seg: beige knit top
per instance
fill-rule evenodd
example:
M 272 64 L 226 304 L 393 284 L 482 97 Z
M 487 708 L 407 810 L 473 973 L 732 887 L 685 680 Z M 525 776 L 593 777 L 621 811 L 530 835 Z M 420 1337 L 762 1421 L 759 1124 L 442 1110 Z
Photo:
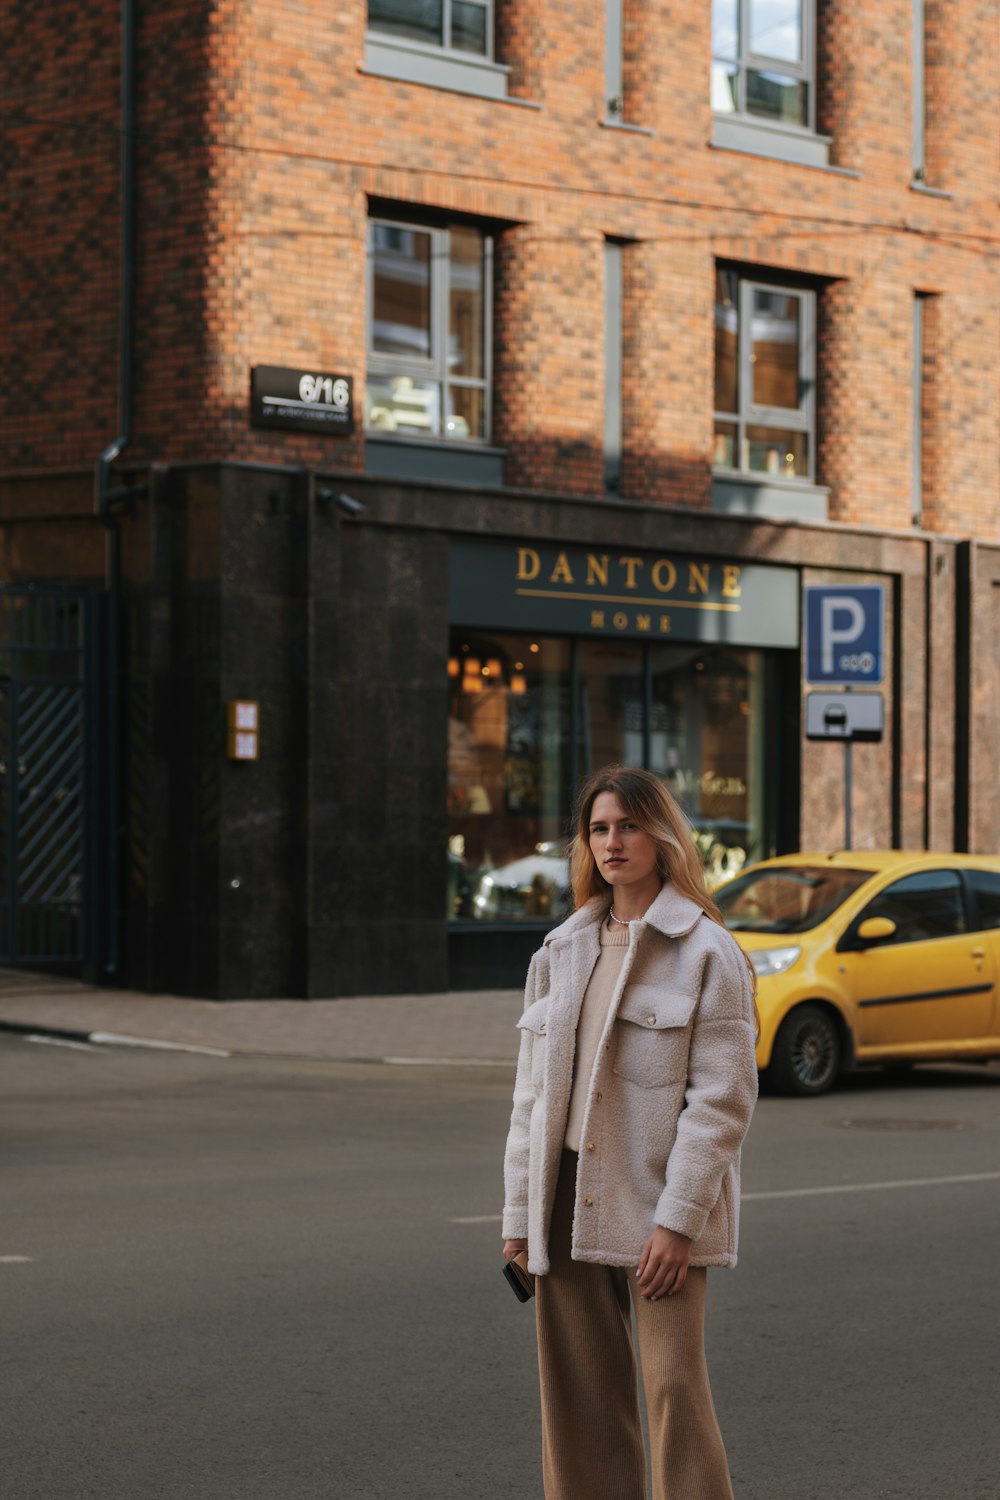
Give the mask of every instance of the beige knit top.
M 565 1144 L 568 1149 L 579 1152 L 581 1131 L 588 1092 L 610 1003 L 621 972 L 622 963 L 629 943 L 629 929 L 622 927 L 610 927 L 606 918 L 600 929 L 600 953 L 584 995 L 577 1027 L 572 1090 L 568 1111 Z

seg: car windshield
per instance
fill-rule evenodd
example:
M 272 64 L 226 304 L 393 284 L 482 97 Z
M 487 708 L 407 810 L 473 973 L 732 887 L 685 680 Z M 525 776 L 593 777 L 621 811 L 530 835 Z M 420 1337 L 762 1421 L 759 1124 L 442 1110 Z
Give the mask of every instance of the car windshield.
M 798 933 L 811 929 L 830 916 L 858 887 L 872 876 L 873 871 L 827 866 L 790 866 L 769 867 L 748 871 L 714 893 L 727 925 L 732 931 L 781 934 Z

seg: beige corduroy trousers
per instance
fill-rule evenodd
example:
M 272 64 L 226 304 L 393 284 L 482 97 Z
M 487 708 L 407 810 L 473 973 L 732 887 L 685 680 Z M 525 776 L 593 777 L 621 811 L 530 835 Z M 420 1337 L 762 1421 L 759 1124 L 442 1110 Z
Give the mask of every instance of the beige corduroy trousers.
M 733 1500 L 726 1455 L 711 1394 L 704 1348 L 705 1268 L 690 1268 L 682 1292 L 650 1302 L 639 1294 L 634 1270 L 571 1260 L 570 1251 L 577 1157 L 567 1150 L 562 1158 L 550 1233 L 550 1272 L 536 1278 L 536 1319 L 541 1395 L 545 1500 L 646 1500 L 646 1475 L 630 1309 L 634 1305 L 650 1438 L 653 1500 Z

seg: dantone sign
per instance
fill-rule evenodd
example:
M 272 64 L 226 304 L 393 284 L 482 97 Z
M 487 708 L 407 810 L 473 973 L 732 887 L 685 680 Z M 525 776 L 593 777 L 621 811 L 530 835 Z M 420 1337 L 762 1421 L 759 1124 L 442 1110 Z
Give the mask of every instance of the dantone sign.
M 451 545 L 450 614 L 454 624 L 544 632 L 653 638 L 795 648 L 799 643 L 799 578 L 795 570 L 710 557 L 636 551 L 628 548 L 561 546 L 557 544 L 458 540 Z

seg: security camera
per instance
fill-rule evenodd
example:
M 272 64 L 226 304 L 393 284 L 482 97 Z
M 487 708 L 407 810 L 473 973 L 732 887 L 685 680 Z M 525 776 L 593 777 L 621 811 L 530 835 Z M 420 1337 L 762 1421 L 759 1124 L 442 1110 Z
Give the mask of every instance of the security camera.
M 345 515 L 356 518 L 364 514 L 366 509 L 365 504 L 344 493 L 336 494 L 330 489 L 324 488 L 316 491 L 316 499 L 320 506 L 326 511 L 334 502 L 338 510 Z
M 364 514 L 366 507 L 363 503 L 344 493 L 339 493 L 336 498 L 336 503 L 339 510 L 346 515 L 353 517 L 357 517 Z

